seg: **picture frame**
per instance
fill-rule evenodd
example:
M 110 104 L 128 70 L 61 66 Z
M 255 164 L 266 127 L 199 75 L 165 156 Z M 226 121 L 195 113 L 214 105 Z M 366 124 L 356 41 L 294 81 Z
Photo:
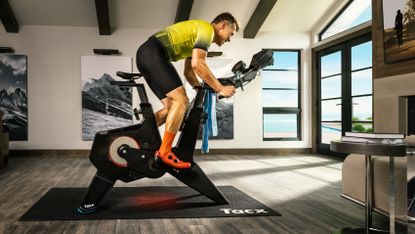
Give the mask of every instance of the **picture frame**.
M 383 45 L 385 63 L 395 63 L 401 61 L 412 59 L 415 59 L 415 0 L 382 0 Z
M 132 93 L 132 89 L 122 89 L 115 85 L 111 85 L 111 81 L 121 81 L 122 79 L 116 76 L 116 71 L 132 72 L 132 58 L 119 56 L 81 56 L 82 110 L 82 138 L 85 142 L 93 140 L 96 133 L 102 131 L 127 126 L 133 124 L 133 114 Z
M 10 141 L 28 141 L 28 93 L 27 70 L 27 55 L 15 54 L 0 54 L 0 111 L 4 114 L 2 123 L 9 131 L 9 135 Z

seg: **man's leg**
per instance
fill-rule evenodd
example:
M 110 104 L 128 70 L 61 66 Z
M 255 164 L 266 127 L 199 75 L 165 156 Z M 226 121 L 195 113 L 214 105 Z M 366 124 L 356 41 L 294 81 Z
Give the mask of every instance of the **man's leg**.
M 166 131 L 177 133 L 180 127 L 186 110 L 188 105 L 189 105 L 189 101 L 185 90 L 183 86 L 181 86 L 169 92 L 166 96 L 171 100 L 172 104 L 169 112 L 168 113 L 166 120 Z
M 400 40 L 399 29 L 397 29 L 397 33 L 396 36 L 397 36 L 398 48 L 400 45 Z
M 161 158 L 164 163 L 175 168 L 183 169 L 190 168 L 191 164 L 188 162 L 184 162 L 177 158 L 172 152 L 172 145 L 175 137 L 181 125 L 187 106 L 189 103 L 184 87 L 180 86 L 165 95 L 170 99 L 172 104 L 166 118 L 165 127 L 165 131 L 161 145 L 157 156 Z
M 187 162 L 183 162 L 176 157 L 172 152 L 172 144 L 176 134 L 180 127 L 188 103 L 188 99 L 180 77 L 174 67 L 166 56 L 165 50 L 162 44 L 155 38 L 151 38 L 140 47 L 137 52 L 137 67 L 144 76 L 148 85 L 158 98 L 163 101 L 162 102 L 165 107 L 156 113 L 156 123 L 159 125 L 166 121 L 166 128 L 162 142 L 159 151 L 156 152 L 156 156 L 162 160 L 166 164 L 175 168 L 190 168 L 191 164 Z
M 173 103 L 171 98 L 167 97 L 161 100 L 161 103 L 162 101 L 164 107 L 155 113 L 155 115 L 157 126 L 159 126 L 163 125 L 166 121 L 166 120 L 168 113 L 170 110 Z

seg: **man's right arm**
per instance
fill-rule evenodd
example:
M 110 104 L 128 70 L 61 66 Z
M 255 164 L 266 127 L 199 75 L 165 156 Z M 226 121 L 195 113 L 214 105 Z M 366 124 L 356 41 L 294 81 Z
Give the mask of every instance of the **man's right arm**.
M 210 70 L 206 62 L 206 59 L 207 53 L 204 49 L 194 48 L 192 52 L 192 57 L 191 62 L 192 68 L 197 75 L 216 92 L 220 95 L 223 96 L 228 97 L 232 96 L 235 92 L 235 88 L 232 86 L 222 86 L 220 82 L 216 79 Z

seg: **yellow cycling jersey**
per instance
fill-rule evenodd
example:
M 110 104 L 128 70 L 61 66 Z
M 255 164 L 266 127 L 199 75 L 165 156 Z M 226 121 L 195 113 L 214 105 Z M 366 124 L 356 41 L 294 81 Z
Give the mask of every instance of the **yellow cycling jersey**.
M 186 58 L 191 57 L 192 51 L 195 48 L 199 48 L 207 51 L 209 47 L 213 40 L 214 35 L 214 31 L 213 26 L 209 23 L 205 21 L 201 20 L 190 20 L 177 23 L 167 27 L 154 35 L 163 45 L 166 50 L 168 56 L 171 61 L 177 61 Z

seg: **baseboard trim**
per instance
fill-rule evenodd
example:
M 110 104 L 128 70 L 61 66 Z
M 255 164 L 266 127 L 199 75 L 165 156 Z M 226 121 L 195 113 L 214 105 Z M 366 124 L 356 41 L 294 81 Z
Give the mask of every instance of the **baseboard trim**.
M 62 156 L 81 157 L 88 157 L 90 152 L 90 150 L 10 150 L 9 153 L 10 156 L 13 157 L 36 156 Z
M 312 152 L 311 148 L 277 148 L 273 149 L 210 149 L 208 155 L 254 155 L 267 156 L 265 155 L 274 156 L 290 155 L 305 154 L 311 154 Z M 90 153 L 90 150 L 10 150 L 10 156 L 13 157 L 36 156 L 60 156 L 83 157 L 88 157 Z M 202 154 L 200 149 L 196 149 L 193 155 L 206 155 Z
M 290 155 L 303 154 L 311 154 L 311 148 L 275 148 L 273 149 L 211 149 L 209 150 L 209 154 L 216 155 L 254 155 L 267 156 L 265 155 L 274 156 Z M 196 149 L 194 154 L 197 155 L 203 155 L 200 149 Z

